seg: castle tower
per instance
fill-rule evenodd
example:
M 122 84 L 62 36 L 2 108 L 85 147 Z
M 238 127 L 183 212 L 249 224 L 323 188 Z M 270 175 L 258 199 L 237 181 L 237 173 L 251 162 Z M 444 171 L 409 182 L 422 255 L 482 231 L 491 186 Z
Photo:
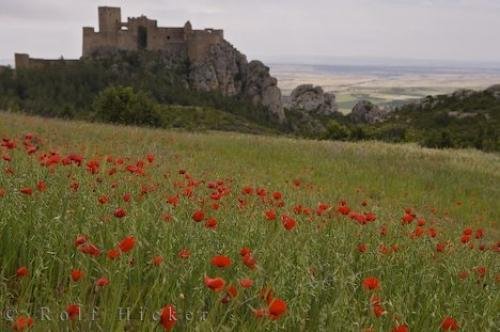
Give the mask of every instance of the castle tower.
M 115 32 L 121 30 L 121 9 L 118 7 L 98 7 L 99 27 L 99 32 Z

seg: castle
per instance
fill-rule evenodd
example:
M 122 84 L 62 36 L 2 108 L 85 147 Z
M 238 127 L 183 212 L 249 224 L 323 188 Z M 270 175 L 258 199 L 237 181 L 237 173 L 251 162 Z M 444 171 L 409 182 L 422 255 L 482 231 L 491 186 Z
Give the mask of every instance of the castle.
M 201 61 L 208 53 L 212 46 L 224 42 L 223 30 L 210 29 L 194 30 L 189 20 L 183 27 L 159 27 L 156 20 L 150 19 L 143 15 L 139 17 L 129 17 L 125 23 L 121 21 L 121 9 L 117 7 L 98 7 L 99 31 L 95 31 L 95 27 L 83 27 L 83 41 L 82 58 L 119 50 L 132 51 L 144 50 L 157 51 L 174 56 L 186 56 L 192 64 Z M 37 67 L 49 66 L 53 63 L 72 62 L 79 60 L 66 60 L 62 59 L 56 60 L 36 59 L 30 58 L 28 54 L 15 53 L 15 60 L 16 68 Z

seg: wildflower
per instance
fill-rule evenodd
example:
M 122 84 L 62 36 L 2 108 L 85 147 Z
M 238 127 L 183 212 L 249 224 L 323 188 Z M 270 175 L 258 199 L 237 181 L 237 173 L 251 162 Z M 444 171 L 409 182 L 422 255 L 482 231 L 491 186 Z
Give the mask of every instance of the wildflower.
M 127 236 L 120 242 L 118 246 L 121 251 L 126 253 L 132 250 L 134 247 L 136 243 L 136 240 L 134 236 Z
M 114 216 L 117 218 L 123 218 L 127 215 L 126 211 L 122 208 L 117 208 L 114 212 Z
M 26 195 L 28 196 L 32 195 L 33 190 L 31 189 L 33 188 L 25 187 L 23 188 L 21 188 L 20 191 L 21 193 Z
M 84 275 L 84 274 L 85 273 L 78 269 L 73 269 L 71 272 L 71 278 L 74 282 L 78 282 Z
M 183 259 L 187 259 L 189 258 L 191 254 L 189 250 L 185 248 L 183 249 L 179 252 L 178 256 Z
M 211 264 L 216 267 L 223 268 L 230 266 L 232 263 L 230 258 L 226 256 L 218 255 L 220 256 L 214 256 L 211 261 Z
M 287 305 L 285 301 L 281 299 L 277 298 L 274 298 L 270 303 L 268 307 L 268 309 L 269 315 L 271 319 L 279 319 L 287 310 Z
M 246 288 L 251 288 L 253 286 L 254 282 L 253 280 L 248 278 L 243 278 L 245 279 L 240 279 L 239 282 L 241 286 L 241 287 Z
M 200 222 L 204 219 L 204 215 L 203 211 L 199 210 L 193 213 L 192 218 L 195 222 Z
M 455 331 L 459 329 L 459 326 L 456 320 L 453 318 L 449 316 L 448 316 L 444 318 L 441 324 L 441 329 L 444 331 Z
M 33 320 L 31 317 L 25 316 L 18 316 L 15 320 L 12 325 L 13 330 L 16 331 L 23 331 L 32 327 L 33 325 Z
M 156 255 L 158 256 L 154 256 L 152 260 L 152 264 L 155 266 L 160 266 L 162 264 L 164 260 L 162 256 Z
M 108 259 L 113 260 L 117 259 L 121 254 L 119 250 L 117 249 L 111 249 L 107 251 L 107 255 Z
M 169 331 L 173 329 L 176 324 L 177 319 L 176 314 L 175 307 L 171 304 L 164 306 L 161 310 L 160 319 L 160 323 L 166 331 Z
M 375 277 L 366 277 L 362 282 L 364 288 L 368 290 L 376 290 L 380 288 L 380 281 Z
M 75 304 L 71 304 L 66 307 L 66 312 L 70 320 L 74 320 L 76 318 L 80 319 L 80 309 L 79 305 Z
M 220 291 L 224 288 L 225 284 L 225 280 L 219 277 L 213 278 L 211 278 L 207 276 L 204 277 L 204 282 L 205 286 L 209 288 L 215 292 L 219 292 Z
M 29 272 L 28 268 L 25 266 L 21 266 L 23 267 L 19 267 L 16 271 L 16 275 L 19 279 L 20 278 L 27 276 Z
M 96 282 L 96 286 L 101 287 L 103 287 L 109 285 L 109 279 L 106 278 L 106 277 L 103 277 L 99 278 Z
M 404 324 L 402 324 L 397 326 L 392 329 L 392 332 L 409 332 L 409 328 L 408 325 Z

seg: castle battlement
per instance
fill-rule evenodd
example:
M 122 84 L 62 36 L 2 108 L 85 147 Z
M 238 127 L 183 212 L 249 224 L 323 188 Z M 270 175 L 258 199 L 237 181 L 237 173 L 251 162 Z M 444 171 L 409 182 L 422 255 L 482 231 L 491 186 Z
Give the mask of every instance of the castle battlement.
M 128 17 L 126 22 L 121 22 L 121 9 L 118 7 L 98 7 L 99 31 L 95 31 L 94 27 L 83 27 L 83 49 L 82 56 L 86 57 L 105 52 L 119 50 L 135 51 L 139 50 L 160 51 L 174 55 L 187 55 L 192 62 L 196 62 L 204 57 L 209 50 L 210 46 L 224 41 L 224 37 L 223 30 L 211 29 L 197 30 L 193 30 L 189 21 L 182 27 L 159 27 L 157 21 L 142 15 L 138 17 Z
M 83 34 L 82 57 L 90 57 L 120 51 L 138 51 L 142 50 L 153 51 L 159 51 L 174 57 L 183 57 L 194 63 L 202 61 L 208 54 L 212 46 L 225 42 L 223 30 L 213 29 L 194 30 L 188 20 L 183 27 L 159 27 L 157 21 L 142 15 L 138 17 L 128 17 L 126 22 L 122 22 L 121 15 L 121 7 L 98 7 L 98 32 L 94 27 L 86 26 L 82 29 Z M 79 60 L 65 60 L 61 59 L 51 60 L 30 58 L 28 54 L 18 53 L 15 57 L 16 68 L 23 68 L 44 67 L 63 62 L 71 63 Z

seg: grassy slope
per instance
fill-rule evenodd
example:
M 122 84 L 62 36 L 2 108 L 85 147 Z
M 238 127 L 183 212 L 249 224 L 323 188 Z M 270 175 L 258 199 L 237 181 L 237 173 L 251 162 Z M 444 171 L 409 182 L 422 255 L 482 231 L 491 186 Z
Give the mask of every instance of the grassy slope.
M 18 151 L 13 153 L 16 176 L 0 175 L 0 187 L 6 188 L 8 194 L 0 200 L 0 226 L 1 232 L 0 307 L 12 306 L 36 316 L 36 307 L 47 306 L 57 313 L 69 303 L 78 302 L 83 306 L 101 304 L 102 317 L 98 322 L 80 321 L 82 329 L 99 326 L 107 330 L 120 330 L 127 324 L 116 320 L 116 307 L 137 304 L 156 310 L 166 303 L 174 303 L 179 311 L 208 312 L 208 320 L 179 321 L 178 328 L 259 330 L 263 329 L 357 331 L 367 327 L 388 331 L 398 320 L 407 322 L 414 331 L 436 331 L 445 314 L 457 318 L 465 331 L 494 330 L 500 297 L 495 277 L 498 272 L 498 253 L 469 250 L 458 241 L 463 227 L 486 228 L 487 236 L 483 242 L 489 245 L 499 238 L 500 160 L 498 156 L 474 151 L 439 151 L 422 149 L 412 145 L 393 145 L 369 142 L 355 143 L 320 142 L 225 133 L 198 134 L 67 122 L 0 113 L 0 136 L 18 136 L 31 131 L 44 140 L 43 151 L 78 152 L 89 158 L 109 155 L 130 157 L 131 163 L 151 152 L 158 158 L 142 179 L 121 172 L 111 178 L 104 175 L 100 184 L 82 168 L 71 172 L 82 185 L 78 193 L 69 192 L 68 169 L 59 169 L 52 174 Z M 277 222 L 266 222 L 261 214 L 269 208 L 254 198 L 247 198 L 249 206 L 241 210 L 235 207 L 241 188 L 247 185 L 283 192 L 287 206 L 277 212 L 292 215 L 293 205 L 298 204 L 315 208 L 319 201 L 335 205 L 344 198 L 355 211 L 374 211 L 378 221 L 361 227 L 343 216 L 317 217 L 312 224 L 299 215 L 297 228 L 289 233 Z M 176 171 L 184 168 L 197 179 L 206 181 L 224 179 L 232 186 L 232 194 L 223 199 L 221 211 L 205 210 L 219 220 L 218 230 L 214 233 L 191 221 L 190 216 L 199 206 L 198 199 L 210 193 L 204 186 L 197 187 L 194 200 L 183 199 L 177 210 L 165 204 L 165 197 L 175 192 L 172 182 L 183 180 Z M 110 262 L 104 258 L 91 259 L 77 252 L 73 246 L 75 235 L 85 233 L 100 247 L 110 249 L 126 234 L 134 234 L 140 242 L 132 254 L 137 264 L 130 268 L 125 260 Z M 246 275 L 257 282 L 253 290 L 241 291 L 239 298 L 228 305 L 219 304 L 220 297 L 205 289 L 202 280 L 204 274 L 221 276 L 232 282 Z M 253 319 L 249 306 L 260 307 L 256 290 L 265 284 L 273 288 L 276 295 L 288 301 L 289 313 L 276 322 Z M 416 227 L 399 225 L 404 207 L 411 207 L 439 231 L 437 239 L 424 238 L 411 240 L 407 235 Z M 381 298 L 388 314 L 378 319 L 369 312 L 369 295 L 360 288 L 361 279 L 369 275 L 377 276 L 382 282 Z M 219 271 L 209 265 L 209 259 L 219 251 L 231 256 L 235 264 L 229 270 Z M 252 272 L 241 264 L 238 249 L 249 245 L 254 251 L 259 267 Z M 474 273 L 464 283 L 458 280 L 457 273 L 483 265 L 489 269 L 483 286 L 477 282 Z M 48 192 L 27 198 L 14 191 L 24 186 L 32 186 L 44 177 L 48 184 Z M 88 273 L 81 284 L 69 284 L 68 275 L 72 267 L 80 267 Z M 140 184 L 155 183 L 160 187 L 141 200 L 136 199 Z M 37 322 L 35 327 L 41 330 L 62 329 L 69 323 L 56 321 Z M 94 292 L 92 283 L 103 274 L 112 279 L 109 288 Z M 13 276 L 17 267 L 26 264 L 32 273 L 29 278 L 17 282 Z M 399 244 L 399 251 L 389 255 L 377 254 L 377 247 L 382 243 L 388 245 Z M 131 321 L 132 330 L 152 330 L 155 323 L 147 319 L 143 322 Z M 163 254 L 166 263 L 158 269 L 151 267 L 149 261 L 154 254 Z M 116 220 L 110 215 L 117 206 L 125 207 L 129 215 L 123 220 Z M 186 246 L 193 253 L 189 261 L 180 261 L 175 254 Z M 444 254 L 436 255 L 434 247 L 438 241 L 450 242 Z M 134 193 L 134 202 L 126 204 L 119 199 L 126 190 Z M 97 196 L 108 194 L 112 202 L 107 206 L 99 206 Z M 357 254 L 356 245 L 361 242 L 369 244 L 369 253 Z M 176 220 L 170 223 L 161 222 L 161 214 L 171 212 Z M 382 238 L 378 232 L 382 224 L 388 225 L 389 234 Z M 302 185 L 298 190 L 290 182 L 301 178 Z M 364 199 L 369 203 L 365 209 L 360 204 Z M 113 182 L 119 183 L 117 189 L 110 189 Z

